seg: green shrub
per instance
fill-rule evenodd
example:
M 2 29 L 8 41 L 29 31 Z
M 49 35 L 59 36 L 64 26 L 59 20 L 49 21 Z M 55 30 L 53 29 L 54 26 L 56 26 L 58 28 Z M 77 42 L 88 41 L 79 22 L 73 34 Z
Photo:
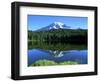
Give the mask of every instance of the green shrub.
M 60 65 L 74 65 L 78 64 L 78 62 L 72 61 L 63 61 L 65 62 L 61 62 Z

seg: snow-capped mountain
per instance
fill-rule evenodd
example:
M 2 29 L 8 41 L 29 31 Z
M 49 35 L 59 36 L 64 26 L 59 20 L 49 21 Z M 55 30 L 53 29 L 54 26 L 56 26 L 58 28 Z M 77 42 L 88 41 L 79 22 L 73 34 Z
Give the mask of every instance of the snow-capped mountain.
M 55 22 L 47 26 L 37 30 L 38 31 L 45 31 L 52 30 L 55 29 L 53 30 L 60 29 L 70 29 L 70 26 L 66 26 L 64 23 L 60 22 Z

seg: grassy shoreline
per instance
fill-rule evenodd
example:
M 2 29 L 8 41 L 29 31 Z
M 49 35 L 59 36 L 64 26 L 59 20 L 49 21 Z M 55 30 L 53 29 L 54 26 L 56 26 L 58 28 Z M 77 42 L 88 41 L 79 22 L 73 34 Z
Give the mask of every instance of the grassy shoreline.
M 44 60 L 39 60 L 29 66 L 48 66 L 61 65 L 76 65 L 80 63 L 75 61 L 70 61 L 58 62 L 60 63 L 50 60 L 42 59 Z

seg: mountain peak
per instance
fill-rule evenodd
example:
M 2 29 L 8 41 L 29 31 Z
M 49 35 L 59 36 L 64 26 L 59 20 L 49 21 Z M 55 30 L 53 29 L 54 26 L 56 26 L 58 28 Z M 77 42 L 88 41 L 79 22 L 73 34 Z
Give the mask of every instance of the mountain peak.
M 53 30 L 60 29 L 69 29 L 70 27 L 71 26 L 66 26 L 64 23 L 60 22 L 53 22 L 53 23 L 47 26 L 40 29 L 38 30 L 41 31 L 45 31 L 55 29 Z
M 63 25 L 65 24 L 61 22 L 54 22 L 54 24 Z
M 53 27 L 58 26 L 60 27 L 58 28 L 63 28 L 64 23 L 60 22 L 54 22 L 55 26 Z
M 61 22 L 55 22 L 53 23 L 50 25 L 49 24 L 50 28 L 51 29 L 59 29 L 70 28 L 63 23 Z

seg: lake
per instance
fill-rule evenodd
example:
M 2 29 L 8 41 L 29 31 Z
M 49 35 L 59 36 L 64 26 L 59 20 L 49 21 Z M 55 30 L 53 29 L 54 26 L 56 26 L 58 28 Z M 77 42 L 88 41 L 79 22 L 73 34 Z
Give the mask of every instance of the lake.
M 40 44 L 36 43 L 29 43 L 30 47 L 29 45 L 28 54 L 28 66 L 29 66 L 35 63 L 36 61 L 41 60 L 48 60 L 53 61 L 59 63 L 59 62 L 70 61 L 78 62 L 78 64 L 87 64 L 88 62 L 87 47 L 87 46 L 83 44 L 84 45 L 70 44 L 50 44 L 38 43 Z

